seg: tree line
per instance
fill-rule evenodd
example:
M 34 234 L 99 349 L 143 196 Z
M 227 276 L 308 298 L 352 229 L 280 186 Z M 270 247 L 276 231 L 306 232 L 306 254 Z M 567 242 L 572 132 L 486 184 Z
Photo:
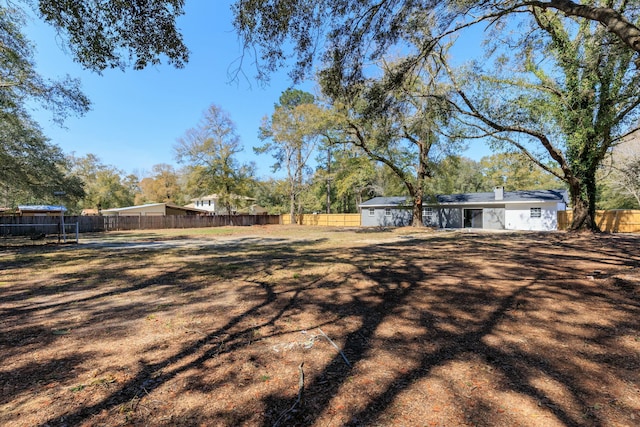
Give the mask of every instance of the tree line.
M 293 83 L 312 78 L 319 88 L 320 100 L 294 89 L 285 92 L 259 131 L 265 143 L 257 151 L 273 154 L 275 168 L 287 172 L 285 181 L 271 183 L 285 192 L 287 211 L 292 213 L 323 207 L 336 210 L 336 203 L 346 210 L 367 192 L 353 188 L 381 188 L 371 177 L 382 173 L 384 194 L 408 194 L 414 201 L 414 225 L 421 225 L 421 205 L 448 179 L 446 163 L 465 162 L 458 154 L 473 140 L 487 141 L 496 152 L 556 179 L 568 189 L 574 213 L 571 229 L 596 229 L 595 211 L 599 204 L 623 207 L 637 203 L 638 169 L 637 156 L 625 155 L 640 125 L 640 0 L 554 1 L 383 0 L 350 2 L 342 0 L 240 1 L 232 4 L 235 28 L 250 60 L 258 79 L 267 81 L 272 71 L 288 65 Z M 60 122 L 68 113 L 83 114 L 91 105 L 70 76 L 53 82 L 35 72 L 31 43 L 23 36 L 24 13 L 15 1 L 0 6 L 2 55 L 0 63 L 1 153 L 0 181 L 45 197 L 53 187 L 64 184 L 70 197 L 82 198 L 87 184 L 59 150 L 49 143 L 30 117 L 26 106 L 36 101 L 49 108 Z M 139 69 L 164 59 L 180 68 L 190 57 L 175 20 L 183 13 L 183 0 L 87 1 L 38 0 L 21 2 L 57 29 L 74 60 L 97 73 L 109 67 Z M 215 107 L 177 143 L 176 156 L 184 164 L 185 186 L 220 189 L 221 195 L 257 191 L 252 165 L 239 164 L 234 157 L 241 148 L 232 123 L 220 107 Z M 461 59 L 456 52 L 465 36 L 482 39 L 476 51 Z M 309 159 L 322 153 L 318 170 L 308 171 Z M 346 197 L 345 182 L 356 194 Z
M 173 148 L 175 156 L 180 165 L 156 164 L 150 171 L 127 173 L 114 166 L 105 164 L 95 155 L 57 154 L 50 163 L 37 165 L 38 172 L 50 177 L 59 174 L 61 180 L 51 184 L 50 192 L 42 192 L 39 183 L 35 186 L 6 182 L 0 195 L 0 204 L 6 206 L 33 203 L 64 203 L 72 214 L 133 205 L 165 202 L 182 206 L 190 203 L 191 199 L 211 193 L 219 194 L 223 202 L 234 203 L 233 195 L 248 195 L 272 214 L 321 212 L 332 213 L 358 213 L 358 205 L 372 197 L 383 195 L 410 195 L 402 176 L 383 162 L 376 162 L 356 144 L 338 143 L 328 138 L 330 131 L 308 132 L 329 113 L 319 107 L 311 94 L 289 89 L 283 94 L 272 115 L 265 118 L 260 133 L 265 143 L 255 152 L 272 155 L 274 171 L 283 170 L 283 177 L 261 179 L 255 175 L 255 165 L 250 163 L 240 164 L 236 156 L 242 149 L 233 121 L 219 106 L 211 105 L 198 125 L 186 131 Z M 440 153 L 428 160 L 432 176 L 422 184 L 426 201 L 438 194 L 489 192 L 496 186 L 504 186 L 508 189 L 562 189 L 562 181 L 533 164 L 520 152 L 491 154 L 478 161 L 452 153 Z M 625 152 L 618 153 L 619 158 L 601 169 L 599 208 L 635 208 L 639 206 L 636 175 L 640 157 L 640 145 L 628 145 Z M 282 113 L 283 105 L 305 105 L 303 110 L 291 115 Z M 411 167 L 412 156 L 408 153 L 394 153 L 399 158 L 405 157 L 408 164 L 396 168 Z M 65 189 L 65 196 L 54 195 L 54 189 Z M 322 139 L 314 142 L 312 136 L 323 135 Z

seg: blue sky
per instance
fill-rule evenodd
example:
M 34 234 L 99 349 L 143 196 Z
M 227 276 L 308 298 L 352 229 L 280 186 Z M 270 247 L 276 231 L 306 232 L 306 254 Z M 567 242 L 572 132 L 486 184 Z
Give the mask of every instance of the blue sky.
M 197 125 L 204 111 L 212 104 L 216 104 L 228 113 L 237 126 L 238 133 L 245 148 L 238 160 L 255 162 L 258 167 L 258 177 L 263 178 L 271 175 L 270 167 L 274 160 L 268 154 L 257 156 L 251 148 L 262 144 L 257 136 L 262 117 L 270 114 L 281 93 L 291 85 L 285 70 L 273 75 L 269 86 L 263 87 L 253 79 L 254 73 L 250 63 L 245 63 L 246 78 L 241 76 L 237 82 L 230 82 L 230 74 L 241 54 L 241 47 L 232 26 L 232 17 L 229 7 L 231 1 L 221 0 L 211 1 L 187 0 L 184 14 L 178 23 L 190 52 L 190 62 L 181 70 L 164 64 L 139 71 L 106 70 L 100 75 L 84 70 L 62 51 L 54 30 L 35 19 L 26 34 L 37 45 L 36 61 L 39 71 L 46 77 L 56 77 L 68 74 L 81 79 L 83 91 L 93 101 L 92 110 L 82 117 L 70 117 L 62 128 L 52 122 L 50 112 L 37 110 L 32 116 L 39 122 L 47 136 L 66 153 L 74 153 L 79 156 L 93 153 L 105 164 L 111 165 L 128 173 L 136 173 L 143 176 L 156 164 L 165 163 L 177 166 L 174 156 L 174 145 L 186 130 Z M 487 154 L 486 150 L 467 152 L 472 159 Z M 313 91 L 313 86 L 307 85 L 304 90 Z

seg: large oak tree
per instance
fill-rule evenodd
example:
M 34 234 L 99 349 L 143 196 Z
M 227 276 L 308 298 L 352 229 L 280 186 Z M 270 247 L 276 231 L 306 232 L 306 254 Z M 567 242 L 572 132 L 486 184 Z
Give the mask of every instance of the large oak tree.
M 51 201 L 54 191 L 64 191 L 79 198 L 82 194 L 82 189 L 77 181 L 67 179 L 64 170 L 64 157 L 60 149 L 49 141 L 31 117 L 27 106 L 40 106 L 51 111 L 56 122 L 60 123 L 70 114 L 83 114 L 89 107 L 89 101 L 80 91 L 78 81 L 67 77 L 57 80 L 46 79 L 37 72 L 33 56 L 34 47 L 25 37 L 22 31 L 26 18 L 23 10 L 10 4 L 0 6 L 0 184 L 4 189 L 4 200 L 0 203 L 12 205 L 21 201 Z
M 532 8 L 518 20 L 519 31 L 508 34 L 499 25 L 507 26 L 514 21 L 498 23 L 492 37 L 500 44 L 490 45 L 493 62 L 477 63 L 461 78 L 454 73 L 450 74 L 459 98 L 455 100 L 461 113 L 468 117 L 477 134 L 491 137 L 497 148 L 515 147 L 531 161 L 565 183 L 569 190 L 573 211 L 572 230 L 585 229 L 598 230 L 595 215 L 597 196 L 597 172 L 607 154 L 629 134 L 637 129 L 640 101 L 640 74 L 633 62 L 637 55 L 620 42 L 618 38 L 600 26 L 593 25 L 587 21 L 565 18 L 546 9 Z M 504 52 L 504 45 L 512 49 L 508 52 Z
M 136 69 L 141 69 L 151 64 L 157 64 L 164 58 L 176 66 L 181 67 L 188 61 L 189 53 L 176 22 L 177 18 L 183 14 L 184 0 L 37 0 L 36 4 L 38 13 L 43 20 L 53 26 L 60 34 L 64 42 L 75 60 L 85 67 L 94 71 L 101 71 L 107 68 L 124 68 L 130 66 Z
M 50 143 L 30 116 L 30 109 L 38 105 L 52 112 L 54 121 L 61 124 L 69 114 L 84 114 L 89 108 L 90 102 L 81 91 L 79 81 L 68 76 L 58 79 L 49 79 L 37 72 L 33 54 L 35 47 L 23 34 L 29 8 L 57 30 L 61 41 L 75 61 L 88 69 L 99 72 L 107 68 L 124 68 L 128 66 L 139 69 L 151 64 L 156 64 L 164 59 L 180 68 L 188 59 L 188 52 L 176 25 L 176 18 L 183 13 L 184 0 L 127 0 L 23 0 L 3 3 L 0 7 L 0 160 L 0 184 L 6 187 L 5 194 L 21 195 L 20 200 L 47 200 L 54 189 L 77 195 L 83 190 L 77 184 L 64 179 L 64 159 L 58 147 Z M 5 199 L 8 204 L 19 199 L 13 196 Z
M 637 69 L 631 67 L 640 57 L 638 39 L 639 1 L 593 1 L 577 3 L 562 0 L 548 1 L 479 1 L 387 0 L 354 2 L 343 0 L 290 0 L 286 1 L 238 1 L 235 5 L 235 24 L 247 47 L 258 48 L 259 78 L 283 65 L 288 58 L 295 57 L 294 78 L 303 78 L 320 55 L 324 67 L 342 86 L 358 85 L 367 75 L 371 63 L 388 54 L 392 49 L 402 52 L 407 75 L 422 67 L 425 61 L 447 38 L 479 23 L 497 30 L 491 37 L 495 40 L 507 38 L 510 30 L 522 36 L 514 45 L 502 45 L 519 64 L 529 77 L 509 86 L 508 97 L 520 83 L 520 98 L 509 105 L 510 118 L 504 116 L 505 109 L 487 107 L 466 88 L 456 85 L 462 101 L 460 111 L 477 119 L 471 126 L 481 126 L 494 140 L 512 143 L 543 169 L 551 158 L 558 167 L 546 169 L 568 184 L 576 213 L 572 227 L 595 229 L 595 173 L 606 152 L 631 129 L 629 124 L 637 110 L 639 89 Z M 530 145 L 519 145 L 517 134 L 535 142 L 544 158 L 537 157 Z M 495 91 L 485 93 L 499 101 Z M 397 82 L 402 82 L 403 74 L 399 72 Z M 504 73 L 495 79 L 506 81 Z M 534 35 L 528 43 L 529 31 Z M 488 71 L 485 82 L 492 77 Z
M 412 211 L 412 227 L 423 227 L 422 213 L 427 181 L 433 174 L 436 153 L 447 151 L 451 142 L 444 138 L 440 130 L 448 121 L 451 112 L 448 103 L 441 98 L 446 97 L 446 88 L 439 84 L 439 64 L 437 60 L 423 63 L 422 72 L 414 75 L 398 69 L 397 64 L 382 61 L 380 77 L 363 79 L 359 83 L 345 85 L 335 81 L 335 76 L 330 70 L 321 74 L 321 84 L 325 93 L 332 98 L 339 124 L 345 136 L 345 141 L 361 149 L 371 160 L 384 164 L 400 179 L 411 199 Z M 401 84 L 395 81 L 399 73 L 404 73 Z

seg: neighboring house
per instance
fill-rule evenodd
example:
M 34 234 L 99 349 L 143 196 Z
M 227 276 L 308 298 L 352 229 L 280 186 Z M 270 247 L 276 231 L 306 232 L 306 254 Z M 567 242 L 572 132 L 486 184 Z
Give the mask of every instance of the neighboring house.
M 81 210 L 81 214 L 83 216 L 97 216 L 101 214 L 101 211 L 98 209 L 94 209 L 89 208 Z
M 204 210 L 178 206 L 167 203 L 154 203 L 142 205 L 119 208 L 105 209 L 101 210 L 102 215 L 107 216 L 158 216 L 181 215 L 204 215 L 208 213 Z
M 191 199 L 192 202 L 184 207 L 193 208 L 206 211 L 210 214 L 221 215 L 229 214 L 227 206 L 221 203 L 219 195 L 215 194 L 205 196 Z M 231 214 L 236 214 L 243 207 L 252 203 L 255 199 L 250 197 L 234 195 L 232 198 L 234 202 L 231 207 Z
M 251 204 L 248 208 L 245 208 L 238 212 L 239 214 L 252 215 L 267 215 L 269 211 L 265 208 L 259 205 L 255 204 Z
M 17 216 L 59 216 L 68 210 L 64 206 L 44 205 L 19 205 L 17 211 Z
M 447 195 L 436 196 L 437 203 L 423 203 L 423 221 L 426 225 L 441 228 L 464 228 L 520 230 L 537 230 L 541 231 L 557 229 L 557 212 L 566 210 L 568 197 L 566 190 L 538 190 L 505 192 L 503 187 L 495 187 L 494 192 Z M 361 225 L 366 226 L 406 226 L 412 223 L 412 200 L 407 197 L 377 197 L 361 204 Z

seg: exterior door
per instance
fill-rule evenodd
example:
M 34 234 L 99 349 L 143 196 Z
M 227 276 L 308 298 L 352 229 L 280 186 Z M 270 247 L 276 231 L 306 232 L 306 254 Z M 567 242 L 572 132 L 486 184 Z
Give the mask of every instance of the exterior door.
M 483 228 L 483 209 L 464 209 L 464 228 Z

